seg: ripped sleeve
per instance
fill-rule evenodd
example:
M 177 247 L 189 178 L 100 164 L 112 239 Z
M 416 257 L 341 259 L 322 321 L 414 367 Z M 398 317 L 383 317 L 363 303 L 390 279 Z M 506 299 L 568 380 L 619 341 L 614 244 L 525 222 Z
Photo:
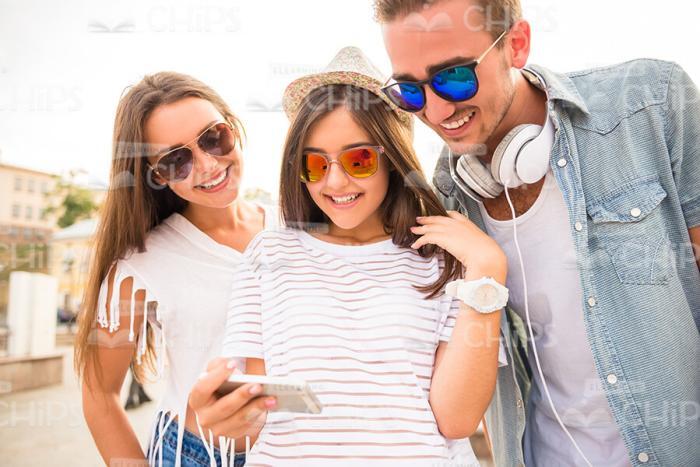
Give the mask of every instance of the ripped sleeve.
M 164 367 L 163 357 L 165 348 L 165 341 L 164 324 L 161 316 L 163 308 L 144 281 L 124 263 L 120 261 L 114 264 L 103 281 L 99 293 L 97 305 L 97 325 L 111 334 L 115 334 L 125 326 L 123 320 L 128 319 L 128 341 L 133 343 L 136 339 L 136 362 L 140 365 L 148 347 L 149 327 L 156 349 L 156 369 L 161 375 Z M 128 301 L 123 295 L 126 287 L 129 296 Z M 127 289 L 129 280 L 131 280 L 131 290 Z

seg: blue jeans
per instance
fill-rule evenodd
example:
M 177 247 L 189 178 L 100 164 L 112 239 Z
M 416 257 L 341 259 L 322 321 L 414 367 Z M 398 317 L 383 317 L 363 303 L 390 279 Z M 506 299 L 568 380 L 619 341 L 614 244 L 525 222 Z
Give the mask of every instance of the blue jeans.
M 181 453 L 181 467 L 210 467 L 209 455 L 204 444 L 199 436 L 198 436 L 186 430 L 184 432 L 183 443 Z M 177 446 L 178 425 L 176 421 L 172 421 L 166 430 L 162 442 L 162 466 L 174 466 L 176 458 Z M 241 467 L 245 465 L 245 454 L 240 454 L 235 456 L 233 467 Z M 218 448 L 214 448 L 214 454 L 217 466 L 227 467 L 222 465 L 220 451 Z M 155 457 L 155 465 L 159 465 L 160 455 L 160 448 Z M 156 428 L 155 440 L 158 440 L 159 434 L 159 424 Z M 149 452 L 154 447 L 150 446 Z M 167 416 L 165 422 L 167 424 Z

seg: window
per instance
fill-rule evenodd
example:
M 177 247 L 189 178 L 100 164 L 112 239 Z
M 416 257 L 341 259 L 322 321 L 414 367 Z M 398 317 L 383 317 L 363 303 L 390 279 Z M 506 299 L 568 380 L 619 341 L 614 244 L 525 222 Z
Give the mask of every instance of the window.
M 19 205 L 13 205 L 12 208 L 12 217 L 15 218 L 19 218 L 21 209 Z
M 21 191 L 22 189 L 22 180 L 20 177 L 16 177 L 15 179 L 14 186 L 15 191 Z
M 23 231 L 23 235 L 26 240 L 30 240 L 33 239 L 34 232 L 33 229 L 29 228 L 24 228 Z
M 35 182 L 33 179 L 29 179 L 27 182 L 27 191 L 30 193 L 34 193 L 35 186 Z
M 26 206 L 25 211 L 25 219 L 27 220 L 31 220 L 33 216 L 33 208 L 30 206 Z
M 48 183 L 45 181 L 44 180 L 41 184 L 41 191 L 43 194 L 47 194 L 49 192 Z

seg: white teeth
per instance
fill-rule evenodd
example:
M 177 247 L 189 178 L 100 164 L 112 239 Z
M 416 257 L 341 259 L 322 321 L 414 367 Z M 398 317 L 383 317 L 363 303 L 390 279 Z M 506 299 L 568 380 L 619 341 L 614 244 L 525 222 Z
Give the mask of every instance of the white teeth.
M 475 112 L 476 111 L 472 111 L 472 112 L 461 119 L 453 122 L 447 123 L 442 123 L 441 126 L 446 129 L 452 130 L 457 129 L 464 125 L 465 124 L 470 121 L 470 119 L 474 116 Z
M 342 197 L 335 197 L 331 196 L 332 199 L 335 204 L 348 204 L 352 202 L 359 197 L 359 194 L 352 194 L 354 195 L 350 195 Z
M 221 175 L 216 179 L 207 184 L 203 184 L 197 185 L 200 187 L 206 189 L 210 189 L 218 185 L 224 181 L 227 175 L 228 171 L 228 169 L 224 170 Z

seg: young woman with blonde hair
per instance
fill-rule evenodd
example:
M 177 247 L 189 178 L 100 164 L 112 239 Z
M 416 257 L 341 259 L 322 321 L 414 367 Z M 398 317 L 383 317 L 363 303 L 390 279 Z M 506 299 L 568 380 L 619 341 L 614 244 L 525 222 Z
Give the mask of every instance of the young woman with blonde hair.
M 227 105 L 211 88 L 191 77 L 177 73 L 165 72 L 151 75 L 129 89 L 119 102 L 115 121 L 110 188 L 101 215 L 76 346 L 75 364 L 83 380 L 83 405 L 85 418 L 105 463 L 141 461 L 147 457 L 150 465 L 208 466 L 210 456 L 242 466 L 245 457 L 233 455 L 237 443 L 221 438 L 218 448 L 203 445 L 195 416 L 188 404 L 188 392 L 210 359 L 219 353 L 233 273 L 249 240 L 264 228 L 275 225 L 277 215 L 268 208 L 243 200 L 239 189 L 243 166 L 243 126 Z M 149 366 L 165 379 L 165 392 L 153 424 L 148 451 L 145 455 L 119 401 L 120 388 L 130 365 L 141 380 Z M 245 395 L 248 406 L 243 412 L 263 402 Z

